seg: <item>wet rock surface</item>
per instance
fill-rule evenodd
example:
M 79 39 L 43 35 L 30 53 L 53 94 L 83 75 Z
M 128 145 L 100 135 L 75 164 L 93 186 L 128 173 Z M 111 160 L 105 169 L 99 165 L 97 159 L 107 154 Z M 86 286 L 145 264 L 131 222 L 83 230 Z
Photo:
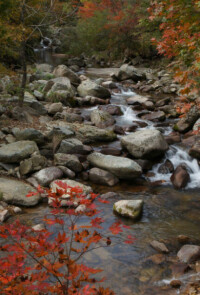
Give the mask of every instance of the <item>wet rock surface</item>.
M 154 158 L 158 156 L 162 155 L 167 151 L 168 147 L 168 145 L 161 133 L 157 130 L 146 130 L 142 131 L 138 131 L 130 135 L 124 136 L 121 140 L 122 146 L 126 148 L 130 153 L 130 154 L 136 158 Z

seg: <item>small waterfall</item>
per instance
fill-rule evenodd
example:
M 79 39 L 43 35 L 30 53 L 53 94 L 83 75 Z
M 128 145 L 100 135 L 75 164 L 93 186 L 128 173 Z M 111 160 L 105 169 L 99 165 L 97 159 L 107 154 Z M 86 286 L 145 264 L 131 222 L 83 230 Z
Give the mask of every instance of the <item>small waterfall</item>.
M 44 49 L 50 49 L 52 45 L 52 40 L 50 38 L 46 37 L 42 39 L 40 43 L 41 47 Z
M 126 123 L 133 123 L 133 121 L 141 121 L 137 116 L 134 111 L 133 111 L 131 107 L 124 105 L 120 107 L 122 108 L 121 109 L 123 113 L 124 114 L 120 117 L 120 121 Z
M 200 169 L 197 160 L 190 157 L 188 153 L 184 150 L 179 147 L 175 146 L 171 146 L 164 159 L 162 163 L 158 164 L 153 167 L 152 172 L 156 175 L 150 178 L 151 181 L 165 180 L 164 184 L 169 184 L 171 183 L 170 179 L 171 175 L 171 173 L 165 174 L 160 174 L 158 170 L 161 164 L 165 162 L 167 158 L 168 159 L 173 163 L 175 170 L 177 166 L 181 164 L 185 164 L 187 166 L 189 174 L 190 174 L 190 181 L 188 184 L 187 188 L 191 188 L 200 187 Z

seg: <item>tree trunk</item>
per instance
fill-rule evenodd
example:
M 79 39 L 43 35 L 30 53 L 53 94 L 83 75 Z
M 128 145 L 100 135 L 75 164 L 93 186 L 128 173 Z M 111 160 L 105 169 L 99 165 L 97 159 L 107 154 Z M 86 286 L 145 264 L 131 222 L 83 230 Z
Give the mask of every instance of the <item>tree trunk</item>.
M 25 22 L 25 8 L 26 0 L 23 0 L 23 2 L 21 8 L 21 21 L 23 28 L 23 33 L 22 37 L 21 50 L 20 54 L 21 56 L 22 72 L 22 78 L 21 87 L 19 95 L 19 106 L 21 107 L 23 106 L 25 90 L 27 79 L 27 72 L 26 55 L 26 40 L 24 24 Z
M 19 106 L 21 107 L 23 106 L 25 90 L 27 79 L 27 72 L 26 55 L 26 43 L 24 42 L 22 42 L 21 53 L 22 70 L 22 77 L 20 93 L 19 98 Z

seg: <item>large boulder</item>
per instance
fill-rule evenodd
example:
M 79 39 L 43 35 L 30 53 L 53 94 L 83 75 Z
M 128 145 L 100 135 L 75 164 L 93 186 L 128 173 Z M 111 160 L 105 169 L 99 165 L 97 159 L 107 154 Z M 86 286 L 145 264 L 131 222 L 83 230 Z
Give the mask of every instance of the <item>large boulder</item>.
M 53 73 L 55 76 L 56 77 L 66 77 L 70 80 L 71 84 L 75 86 L 79 85 L 81 81 L 77 74 L 75 73 L 69 68 L 65 65 L 61 65 L 57 66 L 54 70 Z
M 143 120 L 147 120 L 155 122 L 162 121 L 164 121 L 166 117 L 164 112 L 162 111 L 158 111 L 156 112 L 152 112 L 149 114 L 144 115 L 141 117 Z
M 44 90 L 48 90 L 46 97 L 47 100 L 53 102 L 61 102 L 66 105 L 70 105 L 71 101 L 75 95 L 75 93 L 72 87 L 69 79 L 65 77 L 59 77 L 49 81 Z M 48 86 L 49 83 L 49 88 Z
M 39 184 L 46 187 L 47 186 L 54 180 L 57 179 L 62 178 L 63 174 L 63 171 L 57 167 L 49 167 L 41 170 L 33 175 L 36 180 L 37 180 Z
M 141 130 L 128 135 L 121 138 L 121 142 L 122 146 L 128 150 L 131 155 L 135 158 L 141 159 L 142 158 L 151 158 L 149 159 L 155 158 L 164 154 L 168 149 L 168 145 L 166 141 L 160 131 L 156 130 Z
M 127 98 L 127 103 L 130 105 L 142 105 L 146 107 L 146 105 L 147 107 L 149 103 L 151 103 L 153 107 L 153 102 L 150 101 L 148 97 L 143 96 L 139 95 L 134 95 L 134 96 Z
M 116 78 L 120 81 L 127 80 L 127 79 L 131 79 L 136 82 L 146 79 L 145 69 L 136 68 L 133 66 L 126 64 L 125 64 L 121 66 L 117 75 L 116 74 Z
M 101 128 L 105 128 L 109 126 L 111 126 L 115 123 L 115 119 L 107 112 L 99 110 L 93 110 L 91 113 L 91 122 L 97 127 Z
M 65 166 L 71 170 L 75 172 L 81 172 L 83 169 L 82 165 L 79 160 L 77 156 L 76 155 L 72 155 L 60 153 L 58 153 L 54 155 L 54 161 L 55 165 Z
M 85 146 L 81 141 L 75 138 L 69 138 L 71 139 L 66 139 L 61 141 L 60 147 L 58 151 L 58 153 L 71 154 L 87 154 L 91 152 L 92 150 L 93 149 L 88 146 Z
M 115 212 L 124 217 L 128 217 L 132 219 L 136 219 L 141 215 L 143 206 L 143 201 L 141 200 L 122 200 L 117 202 L 116 202 L 113 207 L 114 212 Z
M 185 133 L 192 129 L 195 123 L 200 117 L 200 112 L 198 107 L 197 106 L 193 106 L 186 115 L 186 116 L 182 118 L 174 125 L 174 129 L 175 131 L 179 131 L 181 133 Z
M 56 123 L 52 122 L 47 125 L 51 126 L 59 126 L 57 125 L 61 126 L 54 129 L 66 129 L 70 130 L 74 132 L 76 137 L 84 143 L 86 144 L 90 143 L 101 142 L 109 142 L 115 140 L 117 137 L 115 133 L 111 130 L 97 128 L 96 126 L 92 126 L 85 124 L 73 123 L 69 123 L 62 121 L 60 121 L 55 124 Z
M 111 130 L 102 129 L 98 128 L 95 126 L 91 126 L 83 124 L 84 125 L 79 125 L 79 127 L 76 131 L 77 137 L 81 139 L 84 143 L 88 143 L 103 142 L 107 142 L 114 141 L 117 137 L 115 133 Z
M 34 153 L 29 159 L 26 159 L 20 162 L 20 165 L 19 170 L 21 175 L 26 175 L 30 173 L 35 172 L 40 170 L 46 166 L 47 162 L 46 158 L 38 153 Z
M 62 112 L 63 111 L 63 107 L 61 102 L 57 102 L 59 103 L 51 103 L 53 104 L 49 105 L 48 110 L 48 114 L 53 115 L 54 115 L 58 112 Z
M 105 111 L 111 115 L 118 116 L 119 116 L 123 115 L 122 108 L 121 110 L 120 106 L 110 104 L 108 105 L 102 105 L 98 106 L 98 109 L 102 111 Z
M 89 180 L 94 183 L 104 185 L 113 186 L 119 182 L 118 178 L 111 173 L 107 171 L 97 168 L 91 168 L 89 172 Z
M 16 137 L 17 141 L 25 140 L 29 140 L 34 141 L 39 144 L 41 144 L 45 142 L 45 137 L 40 131 L 33 128 L 28 128 L 21 130 L 18 128 L 13 128 L 12 131 L 13 135 Z
M 132 179 L 140 176 L 142 172 L 141 168 L 137 163 L 130 159 L 126 158 L 113 156 L 109 155 L 105 155 L 100 153 L 95 152 L 88 156 L 88 160 L 93 166 L 110 172 L 116 176 L 121 179 Z
M 0 191 L 2 194 L 2 200 L 10 204 L 18 205 L 23 206 L 27 206 L 29 207 L 37 205 L 41 199 L 40 195 L 38 194 L 35 195 L 31 197 L 25 197 L 28 193 L 32 192 L 36 193 L 36 191 L 32 186 L 21 181 L 16 180 L 2 177 L 0 177 Z
M 171 179 L 171 181 L 173 185 L 176 189 L 180 189 L 185 187 L 188 183 L 190 180 L 190 176 L 188 172 L 186 167 L 183 165 L 179 165 L 175 170 L 170 179 Z
M 77 90 L 78 90 L 78 92 L 81 97 L 92 96 L 104 99 L 109 98 L 110 98 L 111 94 L 110 94 L 109 90 L 88 79 L 84 81 L 82 81 L 82 82 L 79 86 Z
M 7 163 L 18 163 L 23 160 L 27 158 L 33 154 L 34 152 L 38 152 L 39 151 L 37 145 L 34 141 L 18 141 L 13 143 L 5 145 L 0 148 L 0 162 Z

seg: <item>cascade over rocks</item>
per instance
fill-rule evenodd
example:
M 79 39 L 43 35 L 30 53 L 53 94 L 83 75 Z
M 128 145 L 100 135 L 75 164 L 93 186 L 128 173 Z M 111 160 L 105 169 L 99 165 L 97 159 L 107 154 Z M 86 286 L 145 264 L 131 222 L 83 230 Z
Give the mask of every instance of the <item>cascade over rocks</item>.
M 92 96 L 104 99 L 109 98 L 110 98 L 111 95 L 109 90 L 106 88 L 102 86 L 101 86 L 94 82 L 89 79 L 82 81 L 82 82 L 79 86 L 77 90 L 78 90 L 78 92 L 81 97 Z
M 141 168 L 137 163 L 132 160 L 127 158 L 119 157 L 108 155 L 104 155 L 100 153 L 95 152 L 88 156 L 88 158 L 87 158 L 91 165 L 92 165 L 101 169 L 106 170 L 110 172 L 116 176 L 121 179 L 131 179 L 139 177 L 142 173 L 142 169 Z
M 151 158 L 149 159 L 155 158 L 159 156 L 162 156 L 168 149 L 168 145 L 160 131 L 156 130 L 141 130 L 143 131 L 138 131 L 126 136 L 122 137 L 121 139 L 121 143 L 124 148 L 126 148 L 133 157 L 138 159 L 145 158 Z

